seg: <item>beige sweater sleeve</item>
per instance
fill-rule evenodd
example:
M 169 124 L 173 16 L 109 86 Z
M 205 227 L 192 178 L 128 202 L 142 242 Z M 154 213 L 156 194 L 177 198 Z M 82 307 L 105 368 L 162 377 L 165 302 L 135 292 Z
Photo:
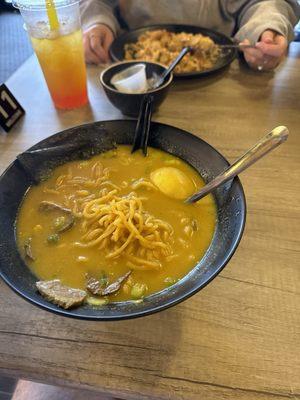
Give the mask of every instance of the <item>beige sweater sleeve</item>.
M 263 0 L 261 1 L 253 0 L 251 1 L 243 1 L 245 5 L 240 8 L 236 17 L 238 29 L 235 36 L 238 41 L 241 41 L 247 38 L 254 43 L 259 40 L 260 37 L 263 32 L 268 29 L 276 31 L 286 37 L 289 41 L 293 40 L 294 35 L 293 28 L 299 18 L 299 10 L 300 8 L 296 0 Z M 235 1 L 235 5 L 237 6 L 241 1 Z
M 96 24 L 103 24 L 108 26 L 113 32 L 116 35 L 117 30 L 119 29 L 119 25 L 117 20 L 114 14 L 114 9 L 117 4 L 117 0 L 81 0 L 80 5 L 82 27 L 84 31 Z
M 174 0 L 119 0 L 81 0 L 81 12 L 83 27 L 84 31 L 94 24 L 104 24 L 110 27 L 115 34 L 119 28 L 118 22 L 114 14 L 114 9 L 118 3 L 122 4 L 124 21 L 130 26 L 140 26 L 142 21 L 147 21 L 148 24 L 155 23 L 160 20 L 176 23 L 191 23 L 191 7 L 195 8 L 194 12 L 197 18 L 193 20 L 196 25 L 210 27 L 221 31 L 226 30 L 227 34 L 231 34 L 235 32 L 236 38 L 240 41 L 246 38 L 253 42 L 257 41 L 265 29 L 271 29 L 282 34 L 290 41 L 293 37 L 293 27 L 298 20 L 300 7 L 296 0 Z M 232 28 L 232 32 L 228 32 L 228 23 Z

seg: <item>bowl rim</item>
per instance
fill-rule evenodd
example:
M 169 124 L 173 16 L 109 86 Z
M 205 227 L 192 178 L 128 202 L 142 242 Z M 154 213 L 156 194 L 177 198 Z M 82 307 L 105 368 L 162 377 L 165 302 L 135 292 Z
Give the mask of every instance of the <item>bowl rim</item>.
M 247 204 L 244 190 L 241 182 L 238 176 L 233 179 L 239 186 L 241 198 L 243 204 L 242 221 L 237 234 L 225 261 L 220 262 L 214 273 L 203 283 L 192 288 L 186 293 L 155 306 L 150 309 L 140 311 L 140 310 L 116 316 L 92 315 L 88 315 L 83 312 L 79 312 L 73 315 L 72 310 L 66 310 L 51 303 L 41 297 L 41 300 L 36 300 L 24 290 L 13 283 L 0 268 L 0 277 L 11 289 L 26 301 L 43 310 L 53 313 L 57 315 L 80 320 L 91 321 L 101 321 L 106 322 L 126 320 L 144 317 L 163 311 L 176 305 L 188 299 L 200 291 L 219 275 L 231 259 L 235 253 L 243 236 L 247 215 Z M 97 123 L 126 122 L 136 121 L 136 119 L 125 120 L 121 119 L 115 119 L 113 120 L 104 120 L 82 124 L 62 130 L 44 138 L 31 146 L 27 150 L 34 148 L 37 145 L 45 141 L 51 137 L 58 135 L 62 132 Z M 184 129 L 171 125 L 156 121 L 154 123 L 162 126 L 174 128 L 187 136 L 191 136 L 198 137 L 198 136 Z M 199 139 L 211 148 L 223 158 L 225 162 L 229 165 L 228 161 L 217 149 L 200 137 Z M 0 175 L 0 181 L 10 168 L 14 166 L 16 160 L 13 160 Z
M 138 93 L 127 93 L 121 92 L 105 83 L 103 78 L 104 76 L 108 71 L 116 66 L 124 64 L 142 63 L 149 64 L 155 64 L 160 66 L 167 70 L 166 66 L 160 63 L 156 62 L 152 62 L 144 60 L 123 60 L 125 61 L 116 62 L 105 68 L 100 74 L 100 83 L 107 89 L 112 92 L 116 93 L 130 96 L 143 95 L 151 94 L 160 91 L 168 86 L 172 83 L 174 77 L 172 72 L 170 73 L 169 78 L 164 84 L 155 89 L 150 90 L 146 92 Z

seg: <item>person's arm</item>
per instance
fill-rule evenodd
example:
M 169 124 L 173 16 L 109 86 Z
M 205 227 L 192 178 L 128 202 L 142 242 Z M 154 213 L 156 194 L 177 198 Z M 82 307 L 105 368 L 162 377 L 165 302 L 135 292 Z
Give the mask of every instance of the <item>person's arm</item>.
M 289 42 L 294 38 L 293 29 L 299 17 L 299 6 L 296 0 L 253 0 L 251 1 L 244 1 L 245 5 L 242 9 L 237 19 L 238 23 L 238 30 L 235 36 L 240 42 L 246 39 L 253 43 L 258 42 L 263 32 L 267 30 L 270 30 L 278 33 L 285 37 Z
M 119 27 L 118 22 L 114 14 L 114 9 L 117 3 L 115 0 L 82 0 L 80 4 L 81 17 L 83 32 L 83 39 L 85 58 L 88 63 L 98 64 L 102 62 L 104 63 L 109 61 L 108 49 L 114 38 Z
M 236 1 L 240 6 L 239 15 L 237 16 L 238 28 L 235 38 L 240 42 L 256 44 L 256 49 L 248 49 L 244 50 L 245 59 L 251 67 L 261 70 L 266 70 L 275 68 L 280 62 L 286 53 L 288 42 L 294 38 L 293 27 L 296 23 L 299 17 L 300 11 L 300 7 L 295 0 L 253 0 L 251 1 Z M 241 3 L 245 3 L 244 7 Z
M 93 26 L 101 24 L 108 26 L 115 35 L 119 26 L 114 14 L 114 9 L 117 5 L 117 1 L 113 0 L 82 0 L 80 3 L 80 7 L 81 19 L 83 31 L 86 31 Z

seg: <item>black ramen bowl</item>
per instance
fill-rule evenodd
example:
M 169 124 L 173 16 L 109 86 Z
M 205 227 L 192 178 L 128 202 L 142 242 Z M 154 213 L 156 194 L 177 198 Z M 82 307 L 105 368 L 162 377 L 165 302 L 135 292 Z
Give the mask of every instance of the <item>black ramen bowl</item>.
M 188 298 L 200 290 L 216 277 L 228 262 L 234 253 L 242 236 L 245 223 L 246 211 L 246 206 L 244 194 L 240 181 L 236 178 L 216 190 L 214 196 L 217 208 L 217 223 L 212 241 L 204 256 L 185 277 L 172 286 L 154 294 L 148 296 L 139 304 L 130 301 L 110 303 L 97 309 L 87 305 L 68 310 L 64 310 L 42 298 L 35 288 L 36 278 L 25 264 L 17 249 L 15 233 L 15 224 L 19 208 L 25 194 L 31 185 L 36 172 L 50 165 L 54 166 L 74 158 L 72 154 L 76 154 L 75 146 L 90 140 L 95 146 L 97 152 L 105 151 L 112 148 L 117 144 L 129 144 L 133 142 L 136 120 L 117 120 L 93 123 L 72 128 L 51 136 L 35 145 L 30 150 L 53 148 L 43 161 L 42 157 L 43 151 L 29 162 L 26 167 L 32 166 L 32 176 L 17 159 L 7 168 L 0 178 L 0 274 L 6 283 L 20 295 L 34 304 L 53 312 L 66 316 L 90 320 L 109 320 L 126 319 L 143 316 L 160 311 L 176 304 Z M 184 160 L 196 169 L 205 181 L 209 181 L 228 166 L 228 162 L 221 154 L 208 144 L 196 136 L 177 128 L 160 123 L 152 122 L 151 127 L 150 146 L 161 149 Z M 85 152 L 79 152 L 77 157 L 86 156 Z M 65 148 L 65 155 L 61 152 Z
M 110 82 L 113 76 L 125 69 L 137 64 L 146 64 L 146 75 L 147 79 L 153 78 L 153 74 L 161 75 L 167 68 L 161 64 L 144 61 L 125 61 L 123 62 L 117 63 L 110 66 L 101 73 L 100 78 L 101 83 L 108 98 L 113 105 L 120 110 L 123 114 L 134 117 L 138 116 L 141 103 L 145 93 L 123 93 L 117 90 Z M 157 89 L 147 91 L 147 93 L 153 97 L 153 111 L 157 110 L 166 97 L 174 75 L 170 74 L 169 78 Z

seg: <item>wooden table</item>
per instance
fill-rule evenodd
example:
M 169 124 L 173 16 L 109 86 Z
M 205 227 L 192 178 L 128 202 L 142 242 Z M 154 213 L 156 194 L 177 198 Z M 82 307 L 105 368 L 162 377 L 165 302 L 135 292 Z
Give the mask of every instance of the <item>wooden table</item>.
M 247 224 L 243 239 L 235 255 L 223 272 L 206 288 L 189 300 L 171 309 L 146 318 L 112 323 L 88 322 L 69 319 L 54 315 L 35 307 L 13 293 L 4 283 L 0 281 L 0 372 L 43 382 L 91 389 L 124 399 L 134 400 L 151 399 L 189 399 L 202 400 L 235 399 L 248 400 L 300 398 L 299 336 L 300 320 L 299 277 L 300 200 L 299 193 L 300 140 L 300 45 L 294 44 L 286 61 L 275 74 L 252 72 L 234 62 L 229 71 L 211 78 L 176 83 L 154 119 L 188 130 L 200 136 L 218 149 L 231 161 L 276 125 L 287 124 L 291 133 L 288 142 L 242 175 L 248 206 Z M 6 83 L 27 111 L 26 117 L 8 134 L 0 133 L 0 169 L 4 169 L 17 154 L 43 138 L 65 128 L 90 121 L 120 118 L 121 114 L 108 103 L 99 84 L 99 68 L 89 68 L 90 106 L 76 111 L 57 112 L 52 105 L 35 58 L 31 57 Z

